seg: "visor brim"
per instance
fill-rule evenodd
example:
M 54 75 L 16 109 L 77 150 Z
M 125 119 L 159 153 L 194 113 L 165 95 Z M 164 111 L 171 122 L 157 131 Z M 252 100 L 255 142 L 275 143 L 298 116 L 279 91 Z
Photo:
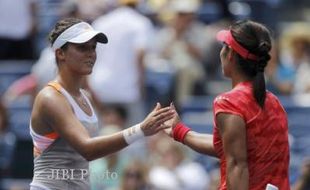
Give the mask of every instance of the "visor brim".
M 95 37 L 96 37 L 97 42 L 106 44 L 107 42 L 108 44 L 108 39 L 106 35 L 103 33 L 98 31 L 90 30 L 77 36 L 69 40 L 68 41 L 68 42 L 75 43 L 84 43 L 90 40 Z
M 218 32 L 216 36 L 216 39 L 221 42 L 227 42 L 228 36 L 230 31 L 228 30 L 222 30 Z

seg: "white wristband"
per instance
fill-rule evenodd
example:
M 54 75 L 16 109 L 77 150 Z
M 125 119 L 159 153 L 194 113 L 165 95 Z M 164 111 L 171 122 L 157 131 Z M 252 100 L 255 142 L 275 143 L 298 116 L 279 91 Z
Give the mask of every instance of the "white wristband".
M 266 187 L 266 190 L 278 190 L 278 187 L 277 187 L 273 185 L 268 183 Z
M 141 128 L 140 124 L 136 124 L 138 125 L 135 125 L 123 131 L 123 135 L 125 140 L 127 143 L 127 144 L 131 144 L 136 141 L 144 137 L 144 134 Z

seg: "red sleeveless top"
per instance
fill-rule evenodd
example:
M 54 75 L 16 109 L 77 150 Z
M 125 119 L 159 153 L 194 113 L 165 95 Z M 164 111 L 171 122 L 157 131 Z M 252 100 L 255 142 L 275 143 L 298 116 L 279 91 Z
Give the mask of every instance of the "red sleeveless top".
M 247 146 L 249 177 L 249 190 L 264 190 L 267 184 L 270 183 L 276 186 L 281 190 L 289 190 L 289 154 L 288 131 L 288 124 L 286 112 L 276 97 L 271 93 L 267 91 L 264 109 L 261 109 L 256 102 L 252 93 L 252 86 L 250 82 L 243 82 L 234 87 L 231 91 L 221 94 L 214 100 L 214 129 L 213 133 L 214 137 L 213 141 L 214 147 L 220 159 L 221 181 L 220 186 L 220 190 L 226 190 L 226 162 L 223 150 L 222 142 L 215 118 L 218 113 L 228 113 L 240 116 L 246 124 Z

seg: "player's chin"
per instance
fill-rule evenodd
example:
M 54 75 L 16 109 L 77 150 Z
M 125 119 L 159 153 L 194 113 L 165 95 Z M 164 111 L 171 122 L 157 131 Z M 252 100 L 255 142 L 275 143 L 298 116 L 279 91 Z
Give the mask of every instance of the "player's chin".
M 90 75 L 92 72 L 93 71 L 92 68 L 90 69 L 86 69 L 81 72 L 82 75 Z
M 92 69 L 86 73 L 86 75 L 90 75 L 92 73 Z

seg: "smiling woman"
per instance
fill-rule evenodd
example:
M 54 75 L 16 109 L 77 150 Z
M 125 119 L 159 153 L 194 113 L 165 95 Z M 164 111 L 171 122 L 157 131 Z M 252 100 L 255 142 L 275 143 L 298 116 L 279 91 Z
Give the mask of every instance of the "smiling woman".
M 78 44 L 68 43 L 67 47 L 71 46 L 70 48 L 66 48 L 66 53 L 63 52 L 63 50 L 56 51 L 57 56 L 60 63 L 64 61 L 68 62 L 68 64 L 60 64 L 59 67 L 68 67 L 71 69 L 75 69 L 75 71 L 85 75 L 91 74 L 96 58 L 96 39 L 93 38 L 87 42 L 80 44 Z
M 39 92 L 34 102 L 30 124 L 30 133 L 32 137 L 34 146 L 34 175 L 30 190 L 43 189 L 90 189 L 88 177 L 89 179 L 88 161 L 96 159 L 115 152 L 123 148 L 139 139 L 156 133 L 164 128 L 163 122 L 170 120 L 175 112 L 168 107 L 162 109 L 159 102 L 152 112 L 140 123 L 123 131 L 107 136 L 94 137 L 97 132 L 98 125 L 98 121 L 93 108 L 82 87 L 87 75 L 91 74 L 96 58 L 96 43 L 108 43 L 106 35 L 93 29 L 89 24 L 77 19 L 71 18 L 59 21 L 51 32 L 49 38 L 54 51 L 59 72 L 58 73 L 55 80 L 51 82 Z

